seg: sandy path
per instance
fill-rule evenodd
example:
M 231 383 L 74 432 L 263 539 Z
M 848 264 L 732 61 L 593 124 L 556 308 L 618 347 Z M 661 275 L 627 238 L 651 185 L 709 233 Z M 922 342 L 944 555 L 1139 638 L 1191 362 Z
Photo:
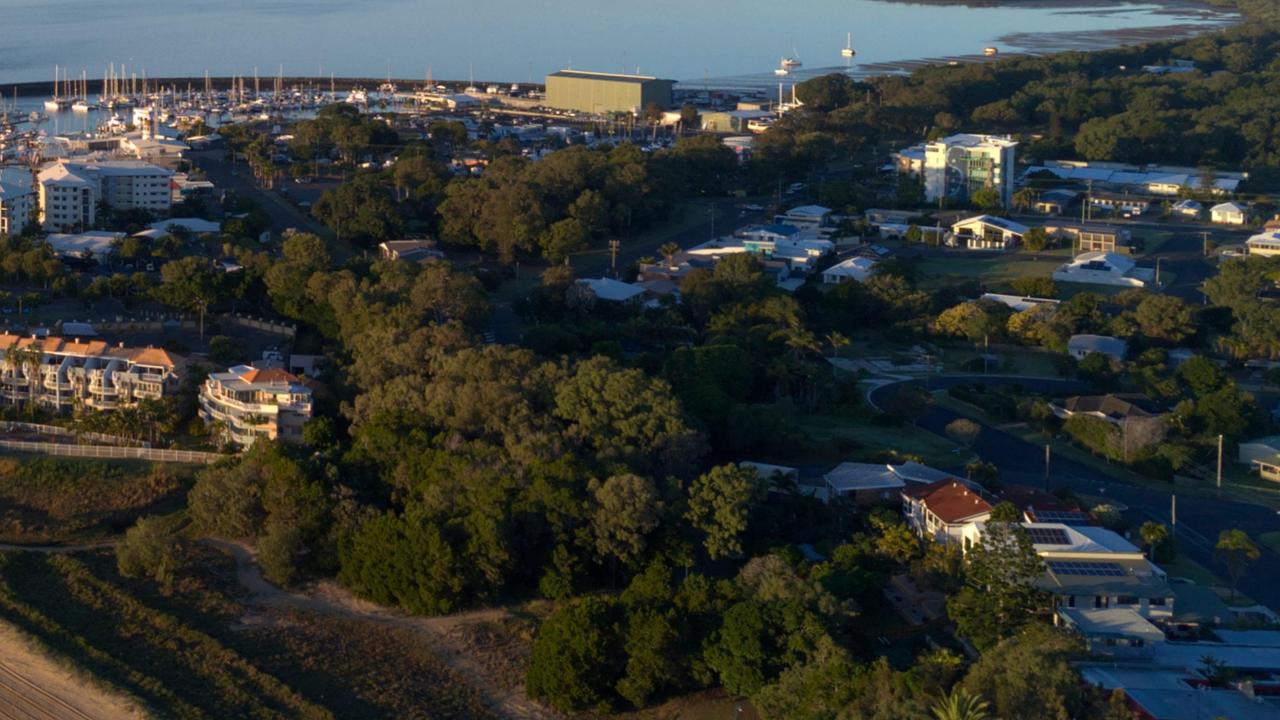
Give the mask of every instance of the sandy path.
M 0 622 L 0 720 L 140 720 L 146 716 L 126 700 L 89 685 L 55 662 L 8 624 Z
M 466 651 L 456 632 L 467 624 L 503 619 L 508 613 L 502 607 L 429 618 L 410 616 L 358 598 L 332 581 L 321 581 L 300 592 L 292 592 L 279 588 L 263 578 L 252 551 L 246 544 L 206 538 L 206 543 L 230 553 L 236 561 L 237 581 L 251 593 L 251 601 L 264 606 L 288 607 L 337 616 L 377 622 L 411 630 L 425 637 L 428 647 L 438 658 L 477 690 L 495 713 L 511 720 L 557 720 L 563 716 L 530 700 L 521 687 L 507 688 L 493 682 L 488 670 Z

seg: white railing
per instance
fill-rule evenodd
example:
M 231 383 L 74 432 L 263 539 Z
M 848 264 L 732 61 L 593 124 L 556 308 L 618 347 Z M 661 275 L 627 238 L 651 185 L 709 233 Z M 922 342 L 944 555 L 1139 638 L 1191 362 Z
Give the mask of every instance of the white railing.
M 196 451 L 90 445 L 80 445 L 9 440 L 0 440 L 0 448 L 58 456 L 101 459 L 134 459 L 161 462 L 203 464 L 211 464 L 230 456 L 222 454 Z

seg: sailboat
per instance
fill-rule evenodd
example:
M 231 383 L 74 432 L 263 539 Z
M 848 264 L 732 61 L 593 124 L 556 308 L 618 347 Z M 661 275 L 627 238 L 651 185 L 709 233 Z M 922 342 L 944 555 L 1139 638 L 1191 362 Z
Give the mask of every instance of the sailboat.
M 848 32 L 846 46 L 840 51 L 843 58 L 850 58 L 854 57 L 856 53 L 852 46 L 851 33 Z
M 53 90 L 53 96 L 44 102 L 44 106 L 47 111 L 53 112 L 57 112 L 65 110 L 71 105 L 71 100 L 60 96 L 60 84 L 59 67 L 55 65 L 55 76 Z

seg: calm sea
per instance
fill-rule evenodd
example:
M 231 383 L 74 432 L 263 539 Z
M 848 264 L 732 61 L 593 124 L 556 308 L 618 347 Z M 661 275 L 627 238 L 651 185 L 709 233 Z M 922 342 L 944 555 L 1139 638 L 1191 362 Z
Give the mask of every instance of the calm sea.
M 52 79 L 55 64 L 70 69 L 71 77 L 101 78 L 109 62 L 151 76 L 263 74 L 311 75 L 424 77 L 429 70 L 438 78 L 510 82 L 536 80 L 562 67 L 610 71 L 628 70 L 691 81 L 748 74 L 770 75 L 783 55 L 798 55 L 808 70 L 845 64 L 840 52 L 851 32 L 858 64 L 979 53 L 985 45 L 998 45 L 1002 51 L 1043 50 L 1119 43 L 1110 32 L 1171 26 L 1211 28 L 1231 18 L 1192 4 L 1123 3 L 1104 0 L 1016 0 L 994 8 L 854 0 L 656 0 L 620 3 L 595 0 L 479 0 L 456 2 L 415 0 L 0 0 L 0 83 Z

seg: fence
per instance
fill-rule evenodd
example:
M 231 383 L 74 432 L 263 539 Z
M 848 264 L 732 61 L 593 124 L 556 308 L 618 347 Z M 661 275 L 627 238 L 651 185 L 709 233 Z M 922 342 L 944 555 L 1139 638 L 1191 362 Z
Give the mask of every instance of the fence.
M 10 433 L 17 432 L 64 437 L 70 437 L 108 445 L 149 447 L 148 443 L 135 441 L 128 438 L 112 435 L 90 432 L 79 432 L 61 426 L 4 421 L 0 423 L 0 432 Z
M 230 456 L 217 453 L 194 451 L 90 445 L 80 445 L 10 440 L 0 440 L 0 448 L 51 455 L 99 459 L 134 459 L 161 462 L 203 464 L 211 464 Z

